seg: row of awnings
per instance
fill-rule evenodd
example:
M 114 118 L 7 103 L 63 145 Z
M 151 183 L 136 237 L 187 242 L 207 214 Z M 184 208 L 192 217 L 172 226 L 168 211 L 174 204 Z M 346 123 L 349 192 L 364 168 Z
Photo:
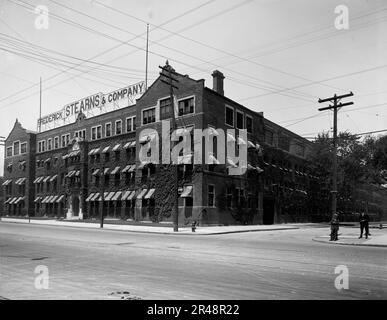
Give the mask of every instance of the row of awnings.
M 36 204 L 37 202 L 44 203 L 57 203 L 61 202 L 64 198 L 64 195 L 49 195 L 44 197 L 40 196 L 36 197 L 34 201 Z
M 102 153 L 106 153 L 110 152 L 110 150 L 114 152 L 118 151 L 122 148 L 126 149 L 130 148 L 135 147 L 136 143 L 135 141 L 128 141 L 130 142 L 126 142 L 122 147 L 122 144 L 116 144 L 113 146 L 105 146 L 101 152 L 101 147 L 98 147 L 93 149 L 89 151 L 88 155 L 91 156 L 96 154 L 100 152 Z
M 107 175 L 108 174 L 113 174 L 111 175 L 117 174 L 120 172 L 121 168 L 120 166 L 116 166 L 115 168 L 111 170 L 110 168 L 104 168 L 103 174 L 101 171 L 103 170 L 98 168 L 93 171 L 92 174 L 94 176 L 101 174 Z M 134 165 L 128 165 L 124 167 L 121 172 L 123 173 L 127 173 L 134 172 L 136 168 L 136 166 Z
M 69 171 L 65 176 L 65 178 L 68 177 L 66 178 L 76 177 L 80 175 L 80 170 L 71 170 L 73 171 Z
M 15 184 L 18 185 L 22 185 L 24 182 L 25 184 L 26 178 L 18 178 L 20 179 L 16 180 Z
M 78 156 L 80 154 L 80 150 L 77 150 L 73 151 L 69 153 L 62 156 L 62 159 L 66 159 L 71 157 Z
M 12 179 L 9 179 L 5 181 L 2 183 L 2 186 L 6 186 L 10 184 L 12 181 Z
M 26 199 L 25 198 L 24 196 L 22 197 L 15 197 L 7 199 L 4 203 L 5 204 L 18 204 Z
M 35 179 L 33 183 L 43 183 L 55 181 L 53 180 L 57 179 L 57 177 L 58 175 L 56 174 L 52 176 L 41 176 Z

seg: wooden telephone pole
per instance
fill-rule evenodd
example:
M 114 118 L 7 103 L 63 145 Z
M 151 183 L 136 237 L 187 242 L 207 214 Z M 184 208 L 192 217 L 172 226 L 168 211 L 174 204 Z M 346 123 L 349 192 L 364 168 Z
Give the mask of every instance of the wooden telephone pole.
M 179 81 L 172 76 L 176 74 L 170 65 L 169 67 L 168 59 L 165 67 L 158 66 L 162 70 L 159 75 L 167 79 L 161 79 L 161 81 L 169 86 L 170 92 L 170 104 L 172 115 L 172 131 L 176 131 L 176 119 L 174 102 L 174 98 L 173 94 L 174 90 L 179 88 L 173 84 Z M 174 168 L 174 172 L 173 176 L 174 184 L 173 197 L 174 201 L 173 218 L 173 222 L 174 232 L 178 232 L 178 214 L 179 216 L 178 207 L 178 168 L 177 164 L 172 164 Z
M 333 155 L 332 178 L 332 187 L 331 191 L 332 197 L 332 217 L 337 211 L 337 113 L 339 109 L 345 106 L 353 105 L 353 102 L 339 103 L 341 99 L 353 96 L 352 90 L 350 93 L 338 96 L 336 94 L 332 97 L 324 99 L 319 99 L 318 101 L 319 103 L 330 102 L 334 104 L 327 107 L 320 108 L 317 110 L 322 111 L 329 110 L 333 110 L 334 116 L 333 120 L 334 124 L 333 131 L 333 148 L 334 146 Z

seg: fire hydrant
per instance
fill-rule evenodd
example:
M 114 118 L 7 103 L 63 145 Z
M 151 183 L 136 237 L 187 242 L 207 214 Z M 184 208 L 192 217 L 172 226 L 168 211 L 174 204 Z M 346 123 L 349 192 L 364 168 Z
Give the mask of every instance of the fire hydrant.
M 197 222 L 195 221 L 193 221 L 191 226 L 192 230 L 192 232 L 195 232 L 196 228 L 196 226 Z

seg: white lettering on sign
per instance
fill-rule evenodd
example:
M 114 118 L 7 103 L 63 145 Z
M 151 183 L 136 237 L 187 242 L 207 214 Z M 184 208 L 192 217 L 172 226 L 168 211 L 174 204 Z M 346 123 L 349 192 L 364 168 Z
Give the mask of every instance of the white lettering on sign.
M 130 105 L 129 102 L 135 100 L 133 99 L 143 94 L 145 90 L 145 81 L 139 83 L 122 88 L 107 94 L 98 93 L 80 100 L 74 102 L 67 105 L 61 110 L 50 114 L 38 119 L 38 126 L 43 125 L 59 120 L 65 120 L 73 116 L 77 116 L 80 112 L 85 113 L 94 109 L 103 107 L 107 104 L 117 103 L 119 100 L 128 99 L 128 103 L 126 106 Z

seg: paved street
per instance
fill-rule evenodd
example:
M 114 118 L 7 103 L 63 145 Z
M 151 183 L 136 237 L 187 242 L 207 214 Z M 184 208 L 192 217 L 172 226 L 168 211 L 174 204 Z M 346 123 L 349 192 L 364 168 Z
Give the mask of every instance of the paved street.
M 328 228 L 306 227 L 296 230 L 266 231 L 216 235 L 186 235 L 144 234 L 121 231 L 86 229 L 68 227 L 17 224 L 1 222 L 0 227 L 0 297 L 8 299 L 387 299 L 387 248 L 333 245 L 311 241 L 315 237 L 329 234 Z M 346 265 L 349 271 L 349 289 L 338 291 L 334 285 L 335 275 L 334 270 L 337 265 Z M 49 289 L 36 289 L 34 283 L 36 275 L 33 270 L 39 265 L 47 266 L 49 271 Z

